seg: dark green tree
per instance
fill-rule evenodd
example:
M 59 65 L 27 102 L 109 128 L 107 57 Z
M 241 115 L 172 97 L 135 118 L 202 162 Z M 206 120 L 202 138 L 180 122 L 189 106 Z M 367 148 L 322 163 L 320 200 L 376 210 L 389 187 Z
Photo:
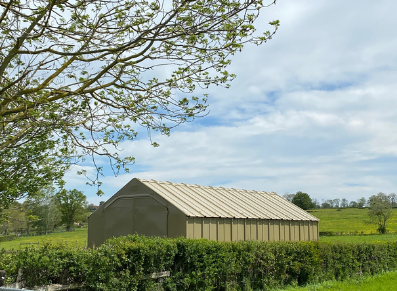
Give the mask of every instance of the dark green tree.
M 16 1 L 8 0 L 0 6 L 0 207 L 7 207 L 11 201 L 35 193 L 55 180 L 60 181 L 70 164 L 81 162 L 84 157 L 93 158 L 93 164 L 97 169 L 97 174 L 90 178 L 96 184 L 103 168 L 95 163 L 95 156 L 107 157 L 114 172 L 128 171 L 128 165 L 134 162 L 134 156 L 120 157 L 118 143 L 127 140 L 135 140 L 138 127 L 168 135 L 173 127 L 205 114 L 207 106 L 207 94 L 192 95 L 199 89 L 205 89 L 211 86 L 227 86 L 235 76 L 227 71 L 231 56 L 241 51 L 245 43 L 262 44 L 272 37 L 280 23 L 273 20 L 267 28 L 261 24 L 258 32 L 254 23 L 263 7 L 269 6 L 261 0 L 166 0 L 92 0 L 68 1 L 60 0 Z M 159 145 L 153 140 L 153 146 Z
M 292 203 L 296 205 L 305 210 L 312 208 L 313 208 L 313 205 L 312 200 L 308 194 L 300 191 L 298 191 L 295 195 L 292 200 Z
M 71 190 L 65 190 L 63 189 L 54 196 L 55 202 L 61 213 L 61 220 L 65 225 L 68 232 L 72 227 L 75 221 L 78 216 L 85 213 L 87 205 L 86 196 L 82 192 L 75 189 Z

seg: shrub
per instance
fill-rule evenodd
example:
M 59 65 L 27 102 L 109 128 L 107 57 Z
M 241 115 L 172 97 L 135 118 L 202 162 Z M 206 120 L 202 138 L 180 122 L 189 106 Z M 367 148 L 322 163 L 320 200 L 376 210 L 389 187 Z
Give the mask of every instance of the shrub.
M 333 279 L 340 280 L 365 274 L 373 274 L 397 268 L 397 242 L 379 243 L 330 243 L 308 242 L 256 242 L 252 241 L 232 242 L 216 242 L 203 239 L 197 240 L 182 238 L 173 239 L 161 238 L 150 238 L 134 235 L 110 240 L 96 249 L 78 249 L 60 245 L 56 246 L 48 244 L 38 247 L 29 247 L 23 250 L 7 252 L 0 250 L 0 268 L 5 270 L 14 279 L 20 268 L 23 268 L 23 278 L 28 286 L 56 283 L 83 283 L 83 290 L 156 290 L 159 284 L 151 278 L 151 274 L 163 271 L 170 271 L 171 275 L 161 285 L 166 290 L 262 290 L 289 285 L 299 285 Z

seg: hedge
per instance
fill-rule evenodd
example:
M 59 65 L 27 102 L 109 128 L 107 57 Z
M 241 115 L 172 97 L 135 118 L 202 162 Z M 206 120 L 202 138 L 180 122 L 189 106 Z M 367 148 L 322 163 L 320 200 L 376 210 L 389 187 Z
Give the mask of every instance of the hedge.
M 341 280 L 351 277 L 377 273 L 397 269 L 397 242 L 375 243 L 331 243 L 309 242 L 256 242 L 252 241 L 234 242 L 219 242 L 204 240 L 194 240 L 183 238 L 172 239 L 150 238 L 133 235 L 109 240 L 97 249 L 78 249 L 68 246 L 47 244 L 40 247 L 30 247 L 17 251 L 0 251 L 0 269 L 4 269 L 10 277 L 9 282 L 14 281 L 19 269 L 23 269 L 23 279 L 28 287 L 58 283 L 70 284 L 79 283 L 83 285 L 82 290 L 158 290 L 158 282 L 150 278 L 151 274 L 163 271 L 170 271 L 171 275 L 161 283 L 163 290 L 264 290 L 291 285 L 302 285 L 331 279 Z

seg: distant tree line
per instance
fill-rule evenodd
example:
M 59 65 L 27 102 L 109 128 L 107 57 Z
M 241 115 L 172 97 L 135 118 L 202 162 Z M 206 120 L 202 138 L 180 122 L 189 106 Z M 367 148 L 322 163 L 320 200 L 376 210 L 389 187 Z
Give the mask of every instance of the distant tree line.
M 377 195 L 373 195 L 367 199 L 364 197 L 358 198 L 360 199 L 350 201 L 345 198 L 328 199 L 328 200 L 323 199 L 321 204 L 317 199 L 312 198 L 306 193 L 299 191 L 296 194 L 286 193 L 282 196 L 287 200 L 293 203 L 301 208 L 305 210 L 311 209 L 322 208 L 326 209 L 329 208 L 358 208 L 371 207 L 372 202 L 374 199 L 374 197 L 381 197 L 381 200 L 388 203 L 391 208 L 397 207 L 397 195 L 394 193 L 386 194 L 380 191 Z

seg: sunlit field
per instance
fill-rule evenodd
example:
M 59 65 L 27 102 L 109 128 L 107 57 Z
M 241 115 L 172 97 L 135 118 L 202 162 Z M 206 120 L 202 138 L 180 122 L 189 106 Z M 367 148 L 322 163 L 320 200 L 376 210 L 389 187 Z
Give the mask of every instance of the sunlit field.
M 320 209 L 310 210 L 309 212 L 316 217 L 320 219 L 319 226 L 320 232 L 331 231 L 336 232 L 353 233 L 360 233 L 362 232 L 366 234 L 376 233 L 377 226 L 373 224 L 364 223 L 368 220 L 368 209 L 347 208 L 340 211 L 336 209 Z M 386 226 L 390 233 L 397 233 L 397 209 L 393 209 L 393 215 L 388 221 Z
M 19 249 L 28 246 L 29 244 L 33 244 L 37 245 L 48 242 L 55 243 L 69 244 L 73 246 L 80 247 L 85 247 L 87 243 L 87 227 L 83 228 L 78 228 L 74 231 L 66 232 L 53 233 L 46 235 L 36 236 L 22 237 L 15 240 L 4 242 L 0 242 L 0 249 L 4 248 L 5 250 L 12 249 Z

